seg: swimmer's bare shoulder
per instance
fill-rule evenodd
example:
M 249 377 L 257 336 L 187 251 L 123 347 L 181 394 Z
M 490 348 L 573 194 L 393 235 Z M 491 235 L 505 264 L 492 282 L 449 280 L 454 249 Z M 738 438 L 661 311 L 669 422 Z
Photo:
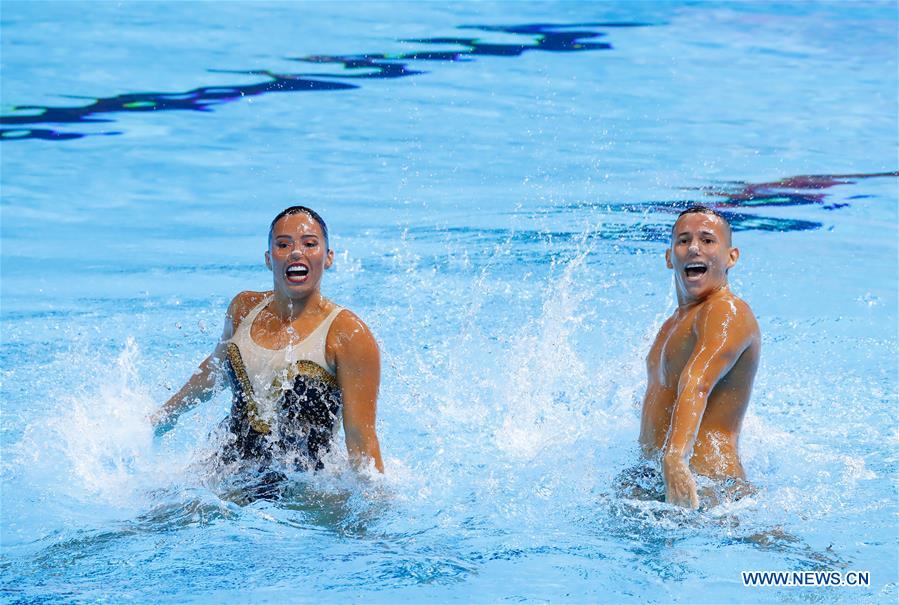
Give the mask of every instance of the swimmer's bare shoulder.
M 227 310 L 222 341 L 227 340 L 232 337 L 237 328 L 250 311 L 263 301 L 266 297 L 271 296 L 272 292 L 268 291 L 259 292 L 255 291 L 242 291 L 233 298 Z
M 362 337 L 371 338 L 372 342 L 376 346 L 372 332 L 362 319 L 349 309 L 343 308 L 340 313 L 336 316 L 328 333 L 328 346 L 335 351 L 341 347 L 353 337 Z
M 703 337 L 711 336 L 719 340 L 723 335 L 726 349 L 737 349 L 742 353 L 748 347 L 754 344 L 758 344 L 760 332 L 756 318 L 750 306 L 743 300 L 728 290 L 721 292 L 719 296 L 714 296 L 700 304 L 693 322 L 694 333 L 699 340 L 697 344 L 702 344 Z
M 380 371 L 380 350 L 372 332 L 362 319 L 345 307 L 335 318 L 329 330 L 326 340 L 326 358 L 328 362 L 337 368 L 338 383 L 342 378 L 349 379 L 351 374 L 355 377 L 354 383 L 362 376 L 367 381 L 374 379 L 379 383 Z

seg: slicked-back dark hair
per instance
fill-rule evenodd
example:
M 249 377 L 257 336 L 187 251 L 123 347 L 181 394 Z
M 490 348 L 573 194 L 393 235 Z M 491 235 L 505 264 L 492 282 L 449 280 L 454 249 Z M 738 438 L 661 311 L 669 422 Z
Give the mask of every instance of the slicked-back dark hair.
M 315 211 L 305 206 L 299 205 L 291 206 L 281 211 L 273 220 L 270 226 L 269 235 L 269 239 L 270 245 L 274 227 L 278 221 L 286 216 L 302 213 L 306 214 L 316 222 L 321 228 L 324 238 L 326 246 L 326 250 L 330 250 L 328 228 L 323 218 Z
M 672 239 L 675 235 L 674 231 L 676 224 L 680 218 L 686 215 L 698 213 L 714 216 L 720 219 L 725 224 L 728 238 L 728 242 L 732 244 L 732 228 L 729 221 L 725 215 L 715 209 L 701 205 L 693 205 L 680 212 L 673 224 L 671 230 Z

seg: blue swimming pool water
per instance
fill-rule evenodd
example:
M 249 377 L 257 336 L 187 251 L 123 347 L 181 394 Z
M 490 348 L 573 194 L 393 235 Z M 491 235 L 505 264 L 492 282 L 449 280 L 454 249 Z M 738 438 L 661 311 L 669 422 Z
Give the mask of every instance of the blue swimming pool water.
M 1 3 L 2 13 L 2 411 L 2 599 L 20 603 L 169 602 L 895 602 L 897 594 L 897 24 L 895 3 L 224 3 Z M 214 344 L 230 296 L 271 283 L 262 261 L 267 223 L 283 205 L 307 202 L 328 218 L 337 259 L 324 293 L 364 317 L 379 339 L 385 364 L 378 425 L 388 473 L 382 480 L 356 478 L 337 456 L 326 473 L 297 477 L 282 500 L 245 502 L 233 477 L 215 476 L 202 461 L 213 446 L 207 433 L 228 409 L 225 394 L 187 415 L 169 436 L 154 440 L 145 416 L 183 382 Z M 654 332 L 674 304 L 670 277 L 662 261 L 665 233 L 677 209 L 692 200 L 712 204 L 731 214 L 743 257 L 732 275 L 732 287 L 753 306 L 763 331 L 763 359 L 740 447 L 757 495 L 693 513 L 615 497 L 612 479 L 634 460 L 645 355 Z M 868 588 L 745 588 L 740 570 L 861 570 L 871 572 Z

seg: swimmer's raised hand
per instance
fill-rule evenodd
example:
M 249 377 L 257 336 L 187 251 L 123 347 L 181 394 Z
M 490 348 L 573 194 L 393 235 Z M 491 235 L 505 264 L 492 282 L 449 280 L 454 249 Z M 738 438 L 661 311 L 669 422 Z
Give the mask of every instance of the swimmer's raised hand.
M 666 457 L 663 461 L 662 468 L 666 494 L 666 502 L 675 505 L 696 510 L 699 505 L 696 484 L 691 472 L 686 462 L 681 457 Z

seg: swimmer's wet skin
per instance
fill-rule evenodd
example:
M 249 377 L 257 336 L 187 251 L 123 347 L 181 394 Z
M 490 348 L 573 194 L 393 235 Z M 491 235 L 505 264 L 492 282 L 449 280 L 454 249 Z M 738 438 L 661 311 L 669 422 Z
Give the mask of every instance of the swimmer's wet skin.
M 333 252 L 328 246 L 328 231 L 323 219 L 309 208 L 294 205 L 277 215 L 271 225 L 265 263 L 273 276 L 273 289 L 268 292 L 242 292 L 235 297 L 229 307 L 221 340 L 212 354 L 202 363 L 191 379 L 150 418 L 158 435 L 172 428 L 182 412 L 214 395 L 222 372 L 228 376 L 234 397 L 231 412 L 221 425 L 231 436 L 221 458 L 225 462 L 247 462 L 265 472 L 275 459 L 301 470 L 322 470 L 322 457 L 329 451 L 338 425 L 342 419 L 348 455 L 354 466 L 362 468 L 372 464 L 381 473 L 384 469 L 375 428 L 376 402 L 380 379 L 380 351 L 369 329 L 357 316 L 321 296 L 320 281 L 333 261 Z
M 728 287 L 728 272 L 739 260 L 739 250 L 732 246 L 730 226 L 722 215 L 708 208 L 695 206 L 680 214 L 672 230 L 670 247 L 666 252 L 666 265 L 674 271 L 678 308 L 663 324 L 647 357 L 647 387 L 642 410 L 640 442 L 644 457 L 661 468 L 665 500 L 670 503 L 696 509 L 700 501 L 693 472 L 720 481 L 729 479 L 746 480 L 738 452 L 738 441 L 742 420 L 747 408 L 760 354 L 760 332 L 753 313 L 746 303 L 731 293 Z

